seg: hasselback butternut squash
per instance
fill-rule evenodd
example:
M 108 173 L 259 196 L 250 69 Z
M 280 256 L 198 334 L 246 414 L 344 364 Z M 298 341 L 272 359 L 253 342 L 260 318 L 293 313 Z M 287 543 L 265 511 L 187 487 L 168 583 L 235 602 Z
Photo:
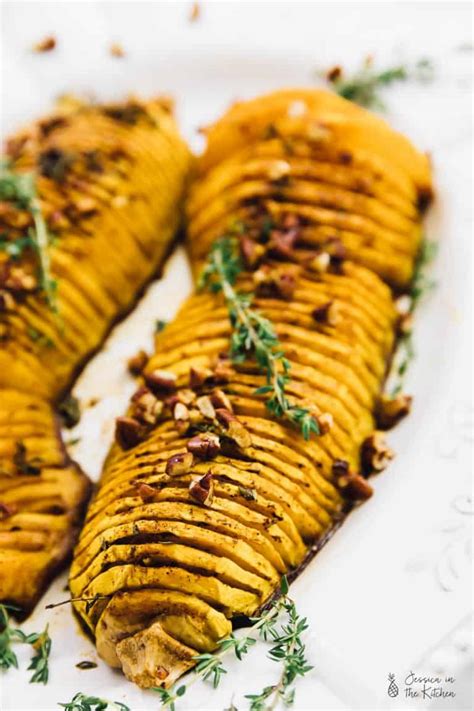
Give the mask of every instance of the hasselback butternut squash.
M 76 609 L 95 637 L 101 656 L 141 686 L 169 686 L 192 665 L 197 654 L 215 649 L 219 639 L 230 633 L 233 619 L 253 615 L 276 593 L 282 573 L 295 573 L 353 505 L 372 494 L 366 475 L 382 469 L 392 456 L 376 427 L 375 414 L 396 341 L 399 318 L 394 296 L 410 285 L 421 232 L 421 214 L 432 192 L 428 160 L 380 119 L 334 95 L 319 91 L 287 90 L 238 104 L 206 132 L 208 143 L 187 200 L 188 245 L 196 276 L 206 267 L 201 287 L 181 308 L 175 320 L 156 336 L 156 350 L 144 369 L 142 382 L 125 417 L 117 419 L 116 438 L 75 553 L 70 582 Z M 287 409 L 268 409 L 268 393 L 276 386 L 262 367 L 261 344 L 239 345 L 240 306 L 271 322 L 276 347 L 286 358 L 283 377 Z M 232 291 L 214 278 L 231 272 L 237 259 Z M 401 414 L 402 400 L 390 403 L 392 420 Z M 268 322 L 256 319 L 252 322 L 259 335 Z M 221 271 L 209 271 L 219 257 Z
M 104 105 L 86 105 L 71 99 L 64 101 L 53 114 L 11 137 L 6 144 L 8 165 L 2 165 L 0 220 L 0 599 L 20 606 L 25 613 L 31 609 L 49 579 L 70 554 L 89 490 L 89 480 L 69 458 L 62 442 L 55 407 L 67 391 L 86 359 L 99 347 L 114 321 L 132 307 L 139 291 L 158 269 L 179 221 L 179 207 L 190 162 L 189 151 L 177 132 L 167 100 Z

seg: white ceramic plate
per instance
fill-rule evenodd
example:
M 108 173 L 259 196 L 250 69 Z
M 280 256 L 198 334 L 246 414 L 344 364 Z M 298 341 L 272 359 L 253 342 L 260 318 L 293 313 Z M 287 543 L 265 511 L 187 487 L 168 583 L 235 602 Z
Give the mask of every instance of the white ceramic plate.
M 202 3 L 200 19 L 189 23 L 190 3 L 127 2 L 2 3 L 2 134 L 47 109 L 57 95 L 66 92 L 90 93 L 100 98 L 117 98 L 132 92 L 147 95 L 166 91 L 174 95 L 183 132 L 197 149 L 201 146 L 195 128 L 217 117 L 231 101 L 285 85 L 313 85 L 316 69 L 339 62 L 354 69 L 369 51 L 382 64 L 428 56 L 436 63 L 436 79 L 430 86 L 408 83 L 386 92 L 390 120 L 433 156 L 438 196 L 426 226 L 430 236 L 440 240 L 440 254 L 434 271 L 440 286 L 419 310 L 416 333 L 417 359 L 409 374 L 408 388 L 415 396 L 414 413 L 389 436 L 399 456 L 390 468 L 374 482 L 376 495 L 353 515 L 292 587 L 293 596 L 311 624 L 306 643 L 314 670 L 298 686 L 295 709 L 408 708 L 471 708 L 470 676 L 471 540 L 472 502 L 470 478 L 473 414 L 470 398 L 470 263 L 472 231 L 471 112 L 472 48 L 470 32 L 471 10 L 468 3 L 252 3 Z M 169 261 L 164 278 L 150 288 L 136 311 L 114 331 L 102 353 L 88 366 L 74 390 L 85 409 L 81 423 L 67 438 L 82 437 L 72 452 L 87 472 L 96 479 L 112 436 L 113 418 L 122 412 L 133 387 L 124 363 L 140 347 L 150 347 L 154 319 L 171 317 L 192 286 L 184 253 L 180 249 Z M 49 685 L 28 685 L 28 649 L 19 648 L 21 670 L 0 677 L 0 706 L 3 711 L 53 710 L 80 691 L 125 703 L 134 711 L 158 709 L 156 695 L 140 691 L 98 659 L 92 643 L 82 635 L 67 605 L 46 613 L 43 605 L 66 598 L 64 575 L 53 584 L 24 629 L 40 630 L 48 621 L 53 642 Z M 232 698 L 239 709 L 248 708 L 241 695 L 256 691 L 276 678 L 276 665 L 265 658 L 265 647 L 257 646 L 242 663 L 229 663 L 229 672 L 217 692 L 198 682 L 184 698 L 181 709 L 217 710 L 229 706 Z M 420 685 L 406 683 L 408 674 L 443 676 L 443 689 L 457 693 L 453 699 L 407 698 L 405 689 L 420 690 Z M 58 38 L 58 49 L 44 56 L 31 53 L 31 45 L 51 32 Z M 394 700 L 387 695 L 388 673 L 394 673 L 401 693 Z M 107 51 L 112 41 L 121 42 L 127 58 L 113 59 Z M 98 661 L 98 669 L 80 671 L 74 665 L 83 660 Z

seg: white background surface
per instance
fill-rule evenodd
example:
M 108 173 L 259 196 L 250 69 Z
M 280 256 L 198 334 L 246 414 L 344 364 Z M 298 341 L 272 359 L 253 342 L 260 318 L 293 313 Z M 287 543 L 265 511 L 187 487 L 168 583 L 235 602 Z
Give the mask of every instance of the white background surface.
M 230 101 L 284 85 L 313 85 L 317 68 L 339 63 L 354 69 L 368 52 L 381 64 L 429 56 L 436 64 L 436 80 L 428 86 L 409 83 L 386 92 L 390 121 L 432 154 L 436 177 L 437 199 L 426 226 L 430 236 L 441 241 L 435 271 L 440 286 L 419 310 L 416 329 L 417 359 L 409 374 L 408 390 L 415 395 L 414 413 L 389 436 L 399 456 L 390 468 L 374 482 L 376 495 L 353 515 L 291 589 L 300 611 L 309 617 L 308 651 L 315 670 L 298 685 L 295 709 L 472 708 L 466 683 L 472 673 L 469 617 L 472 594 L 471 532 L 472 496 L 471 486 L 473 421 L 470 372 L 472 194 L 471 131 L 472 61 L 471 8 L 469 3 L 272 3 L 201 3 L 201 18 L 189 24 L 190 3 L 84 2 L 43 3 L 4 2 L 2 6 L 2 134 L 49 108 L 54 97 L 63 92 L 80 92 L 111 99 L 132 92 L 148 95 L 165 91 L 174 94 L 184 135 L 198 148 L 197 127 L 217 117 Z M 164 279 L 150 289 L 136 312 L 114 332 L 104 352 L 87 368 L 75 390 L 86 410 L 77 431 L 83 440 L 72 451 L 87 472 L 96 478 L 111 437 L 113 418 L 122 411 L 133 386 L 125 371 L 125 359 L 141 346 L 150 347 L 153 320 L 171 316 L 191 287 L 185 255 L 181 251 L 172 258 Z M 23 668 L 0 678 L 1 711 L 52 711 L 79 691 L 125 702 L 135 711 L 158 709 L 157 696 L 138 690 L 98 660 L 93 645 L 79 632 L 68 605 L 46 613 L 43 604 L 64 599 L 65 575 L 49 591 L 24 629 L 39 630 L 48 620 L 53 643 L 49 686 L 28 685 L 28 649 L 18 649 Z M 276 670 L 259 645 L 242 663 L 235 663 L 217 692 L 198 682 L 180 704 L 182 709 L 217 710 L 229 706 L 232 696 L 240 710 L 247 708 L 241 694 L 255 692 L 275 679 Z M 418 674 L 455 674 L 454 702 L 405 700 L 403 679 L 411 670 Z M 51 32 L 58 38 L 58 49 L 47 55 L 31 54 L 31 45 Z M 394 672 L 402 693 L 392 701 L 387 695 L 387 673 Z M 128 53 L 125 59 L 110 58 L 107 47 L 117 40 Z M 85 659 L 99 662 L 96 670 L 79 671 L 74 664 Z M 86 407 L 91 397 L 100 398 L 95 407 Z

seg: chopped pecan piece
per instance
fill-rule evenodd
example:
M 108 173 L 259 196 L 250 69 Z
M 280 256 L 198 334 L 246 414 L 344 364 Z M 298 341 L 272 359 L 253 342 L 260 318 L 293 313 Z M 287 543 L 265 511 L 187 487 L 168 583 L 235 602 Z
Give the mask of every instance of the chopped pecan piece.
M 212 502 L 214 489 L 214 484 L 212 474 L 211 472 L 207 472 L 206 474 L 199 478 L 192 481 L 189 486 L 189 493 L 195 500 L 208 507 Z
M 231 402 L 228 396 L 223 390 L 219 389 L 214 389 L 210 396 L 212 404 L 214 408 L 225 409 L 231 412 L 233 411 L 233 407 Z
M 317 416 L 316 418 L 319 428 L 321 435 L 327 434 L 333 426 L 334 422 L 334 419 L 331 413 L 323 413 Z
M 349 472 L 348 474 L 338 478 L 337 482 L 338 486 L 347 498 L 354 501 L 362 501 L 371 497 L 373 493 L 373 489 L 364 477 L 357 473 Z
M 386 395 L 382 395 L 379 400 L 376 413 L 377 425 L 383 429 L 389 429 L 391 428 L 410 412 L 413 398 L 410 395 L 400 394 L 392 398 Z
M 284 270 L 280 268 L 273 268 L 263 267 L 255 272 L 253 276 L 256 289 L 258 295 L 282 298 L 286 300 L 290 300 L 294 293 L 296 286 L 296 272 L 286 267 Z
M 175 421 L 178 430 L 182 435 L 188 430 L 190 417 L 190 413 L 186 405 L 178 401 L 173 408 L 173 417 Z
M 203 367 L 199 368 L 191 367 L 190 370 L 189 377 L 190 387 L 194 390 L 199 390 L 213 375 L 213 371 L 208 368 Z
M 265 252 L 265 248 L 246 234 L 240 236 L 240 251 L 245 264 L 248 269 L 253 269 L 258 263 L 264 254 Z
M 339 459 L 335 459 L 332 465 L 332 472 L 333 476 L 337 478 L 337 477 L 347 475 L 349 472 L 349 463 L 345 460 Z
M 213 433 L 208 432 L 197 435 L 188 441 L 187 446 L 188 451 L 201 459 L 212 459 L 220 452 L 221 448 L 219 437 Z
M 125 56 L 125 52 L 122 46 L 118 43 L 112 43 L 109 48 L 109 51 L 110 55 L 116 58 L 122 58 Z
M 326 74 L 326 78 L 328 82 L 334 83 L 335 82 L 340 78 L 342 74 L 342 70 L 341 66 L 337 65 L 328 70 Z
M 56 40 L 54 36 L 51 35 L 44 38 L 33 46 L 33 51 L 37 53 L 43 53 L 51 51 L 56 47 Z
M 0 311 L 10 311 L 14 309 L 15 305 L 15 301 L 11 293 L 5 290 L 0 290 Z
M 116 421 L 115 436 L 116 442 L 125 450 L 129 449 L 137 445 L 142 440 L 145 433 L 143 427 L 137 419 L 130 417 L 119 417 Z
M 155 370 L 144 374 L 144 378 L 147 385 L 154 393 L 174 392 L 176 389 L 177 376 L 172 372 L 161 370 Z
M 140 350 L 128 360 L 127 365 L 129 371 L 132 375 L 136 376 L 140 375 L 146 366 L 149 358 L 148 354 L 144 350 Z
M 179 476 L 187 473 L 191 470 L 193 463 L 193 456 L 191 452 L 183 452 L 172 456 L 167 462 L 166 467 L 166 473 L 170 476 Z
M 312 315 L 315 321 L 321 324 L 324 324 L 335 327 L 340 320 L 340 316 L 337 305 L 334 301 L 331 300 L 313 310 Z
M 382 471 L 394 457 L 394 451 L 390 449 L 386 443 L 382 433 L 375 431 L 368 437 L 364 441 L 361 448 L 361 462 L 362 470 L 365 475 Z
M 226 436 L 233 440 L 241 449 L 245 449 L 251 446 L 252 442 L 249 432 L 233 413 L 226 409 L 216 409 L 216 416 L 220 424 L 222 425 L 226 432 Z
M 331 258 L 328 252 L 324 251 L 315 255 L 311 260 L 308 265 L 311 271 L 313 271 L 319 274 L 322 274 L 327 272 L 330 265 Z
M 145 483 L 141 483 L 138 487 L 137 491 L 138 495 L 144 502 L 149 501 L 153 499 L 156 493 L 156 489 L 149 485 Z
M 216 383 L 220 383 L 224 384 L 229 382 L 235 373 L 235 371 L 227 355 L 224 357 L 219 357 L 214 368 L 213 378 Z
M 154 394 L 147 388 L 143 386 L 132 396 L 133 408 L 132 409 L 134 417 L 141 422 L 148 425 L 154 425 L 162 413 L 164 407 L 162 402 L 156 398 Z
M 202 396 L 197 399 L 196 404 L 200 412 L 205 418 L 210 419 L 214 419 L 216 412 L 210 397 L 206 395 L 207 396 Z
M 292 228 L 285 231 L 279 230 L 272 230 L 270 234 L 270 240 L 268 244 L 268 251 L 271 256 L 288 260 L 293 259 L 295 246 L 298 236 L 298 228 Z
M 7 504 L 5 503 L 0 501 L 0 520 L 3 520 L 8 518 L 16 513 L 17 509 L 13 504 Z

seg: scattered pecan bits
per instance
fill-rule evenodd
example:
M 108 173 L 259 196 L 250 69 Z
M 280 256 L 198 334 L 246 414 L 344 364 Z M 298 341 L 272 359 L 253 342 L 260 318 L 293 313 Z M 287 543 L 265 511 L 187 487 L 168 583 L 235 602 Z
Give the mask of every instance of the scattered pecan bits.
M 192 452 L 183 452 L 173 456 L 167 461 L 166 468 L 166 474 L 170 476 L 180 476 L 188 473 L 192 468 L 194 459 Z
M 109 53 L 112 57 L 117 58 L 122 58 L 126 56 L 125 50 L 123 48 L 119 43 L 115 42 L 110 45 L 109 49 Z
M 225 431 L 225 436 L 234 441 L 240 449 L 246 449 L 252 445 L 252 440 L 248 431 L 232 412 L 226 409 L 216 409 L 216 415 L 217 419 Z
M 324 304 L 320 306 L 313 310 L 312 315 L 313 319 L 318 323 L 334 327 L 340 322 L 340 315 L 337 304 L 333 301 L 329 301 Z
M 189 486 L 189 492 L 192 498 L 193 498 L 200 503 L 206 506 L 210 506 L 212 503 L 214 491 L 214 484 L 213 477 L 211 472 L 207 472 L 205 475 L 197 479 L 193 480 Z
M 177 376 L 173 373 L 162 370 L 155 370 L 144 374 L 145 383 L 154 393 L 161 394 L 168 392 L 172 392 L 176 391 Z
M 17 509 L 16 508 L 13 504 L 7 504 L 3 502 L 0 501 L 0 521 L 8 518 L 12 516 L 16 513 Z
M 155 672 L 155 673 L 158 679 L 163 680 L 165 680 L 169 675 L 169 671 L 165 668 L 162 666 L 158 666 Z
M 213 433 L 209 432 L 206 433 L 202 433 L 190 439 L 187 444 L 187 451 L 201 459 L 206 460 L 214 458 L 221 450 L 221 446 L 219 437 Z
M 143 427 L 137 419 L 130 417 L 119 417 L 116 421 L 115 436 L 116 442 L 125 450 L 129 449 L 137 445 L 143 439 L 145 432 Z
M 349 463 L 345 460 L 337 459 L 333 462 L 332 469 L 332 473 L 341 492 L 350 500 L 355 501 L 369 499 L 374 491 L 363 476 L 350 470 Z
M 45 53 L 54 50 L 57 44 L 56 38 L 52 35 L 47 36 L 33 46 L 33 51 L 36 53 Z
M 214 389 L 210 396 L 212 404 L 216 409 L 225 409 L 232 413 L 233 409 L 232 404 L 227 394 L 223 390 L 219 389 Z
M 333 416 L 329 413 L 322 413 L 316 417 L 319 426 L 320 434 L 322 435 L 326 434 L 330 431 L 334 424 L 334 420 Z
M 216 412 L 210 396 L 200 396 L 196 401 L 196 404 L 201 414 L 206 418 L 211 420 L 215 418 Z
M 293 297 L 297 281 L 297 271 L 287 266 L 284 268 L 272 268 L 265 265 L 253 274 L 253 278 L 256 290 L 257 296 L 269 296 L 289 300 Z
M 149 358 L 148 354 L 144 350 L 140 350 L 127 361 L 127 367 L 129 372 L 134 376 L 139 376 L 147 365 Z
M 395 456 L 393 450 L 389 448 L 385 441 L 383 433 L 375 431 L 368 437 L 364 441 L 361 448 L 361 465 L 363 473 L 368 475 L 382 471 Z
M 208 368 L 200 368 L 190 367 L 189 378 L 190 387 L 194 390 L 198 390 L 203 387 L 204 384 L 212 378 L 214 374 L 213 371 Z
M 336 479 L 341 476 L 346 476 L 349 472 L 349 463 L 345 460 L 339 459 L 335 459 L 332 465 L 332 474 Z
M 75 157 L 72 153 L 64 151 L 58 148 L 53 147 L 41 153 L 38 158 L 38 165 L 40 173 L 44 176 L 59 183 L 63 182 L 66 176 L 67 172 L 74 162 Z
M 377 405 L 376 416 L 378 426 L 385 430 L 393 427 L 404 417 L 410 412 L 413 398 L 411 396 L 403 394 L 399 394 L 392 398 L 386 395 L 381 396 Z
M 196 22 L 200 17 L 201 15 L 201 7 L 199 2 L 193 2 L 189 13 L 189 22 L 192 23 Z
M 156 489 L 149 485 L 141 482 L 137 489 L 137 493 L 140 498 L 145 502 L 151 501 L 154 497 L 156 493 Z
M 364 477 L 359 474 L 350 471 L 347 475 L 339 477 L 337 481 L 338 486 L 342 493 L 349 499 L 353 501 L 364 501 L 371 497 L 373 493 L 373 489 Z
M 246 267 L 249 269 L 255 268 L 265 253 L 265 248 L 260 244 L 244 233 L 240 238 L 240 250 L 243 261 Z
M 174 406 L 173 411 L 173 417 L 175 421 L 178 430 L 180 434 L 184 434 L 187 432 L 190 422 L 190 412 L 187 406 L 181 402 L 178 401 Z
M 77 398 L 71 394 L 67 395 L 58 406 L 58 412 L 62 419 L 65 427 L 70 428 L 74 427 L 80 420 L 81 414 L 79 402 Z
M 16 468 L 17 473 L 21 475 L 36 476 L 41 473 L 41 466 L 42 460 L 38 457 L 34 457 L 32 458 L 28 457 L 27 449 L 24 443 L 19 440 L 16 444 L 16 448 L 13 457 L 13 462 Z
M 157 422 L 163 411 L 164 407 L 163 403 L 155 397 L 153 393 L 145 387 L 141 387 L 132 397 L 131 401 L 132 405 L 132 416 L 142 424 L 152 426 Z

